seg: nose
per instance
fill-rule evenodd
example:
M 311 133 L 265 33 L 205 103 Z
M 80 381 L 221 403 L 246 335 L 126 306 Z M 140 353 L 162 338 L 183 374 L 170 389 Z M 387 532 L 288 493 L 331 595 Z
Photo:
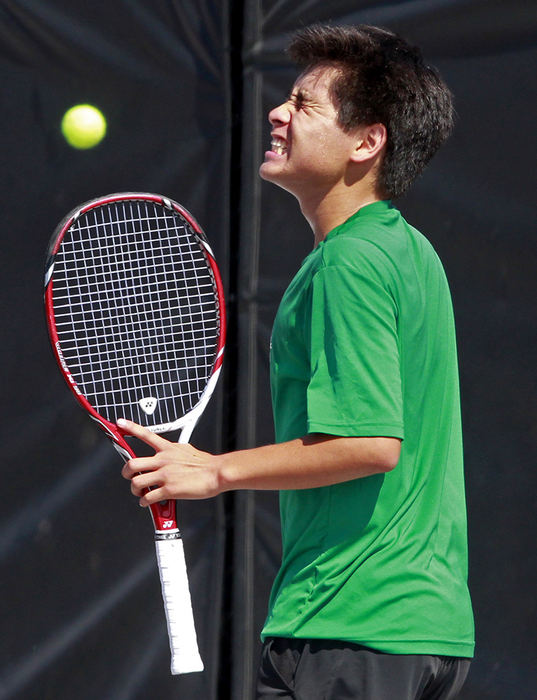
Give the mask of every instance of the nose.
M 268 115 L 268 119 L 270 123 L 273 127 L 279 125 L 284 125 L 288 123 L 290 119 L 290 112 L 288 102 L 284 102 L 270 111 Z

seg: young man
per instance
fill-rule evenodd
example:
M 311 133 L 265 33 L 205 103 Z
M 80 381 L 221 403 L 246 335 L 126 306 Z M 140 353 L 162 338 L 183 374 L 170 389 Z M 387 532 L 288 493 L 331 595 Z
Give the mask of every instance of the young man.
M 271 383 L 277 444 L 220 455 L 209 455 L 190 446 L 173 444 L 130 422 L 127 430 L 155 448 L 156 456 L 127 462 L 123 472 L 142 505 L 169 498 L 205 498 L 232 489 L 280 489 L 283 549 L 282 564 L 272 589 L 256 697 L 261 698 L 396 700 L 457 697 L 473 653 L 473 620 L 467 585 L 466 525 L 456 348 L 451 301 L 442 266 L 428 241 L 405 221 L 389 201 L 405 192 L 452 129 L 451 95 L 435 71 L 424 64 L 418 51 L 390 32 L 371 27 L 314 27 L 298 32 L 290 46 L 290 55 L 303 69 L 287 101 L 269 113 L 272 141 L 260 170 L 261 177 L 293 193 L 313 231 L 315 246 L 285 293 L 274 324 L 271 354 Z

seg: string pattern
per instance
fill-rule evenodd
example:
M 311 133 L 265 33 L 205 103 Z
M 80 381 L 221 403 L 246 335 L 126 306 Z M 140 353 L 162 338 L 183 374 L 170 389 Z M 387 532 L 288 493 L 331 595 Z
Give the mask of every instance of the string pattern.
M 124 417 L 150 427 L 170 423 L 188 413 L 197 403 L 212 372 L 220 330 L 220 318 L 214 276 L 199 238 L 188 221 L 177 212 L 157 202 L 145 200 L 125 200 L 98 205 L 79 216 L 66 231 L 54 260 L 53 289 L 54 315 L 63 358 L 81 392 L 101 416 L 113 422 Z

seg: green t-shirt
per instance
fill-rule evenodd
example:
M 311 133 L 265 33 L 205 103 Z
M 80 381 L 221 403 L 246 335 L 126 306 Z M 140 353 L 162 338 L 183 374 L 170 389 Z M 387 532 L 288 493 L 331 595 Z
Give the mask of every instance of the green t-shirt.
M 274 323 L 271 353 L 271 385 L 277 442 L 283 442 L 316 432 L 344 436 L 389 436 L 403 439 L 399 463 L 393 471 L 322 488 L 281 491 L 280 498 L 283 554 L 281 567 L 274 583 L 263 635 L 346 640 L 390 653 L 472 656 L 474 647 L 472 610 L 467 584 L 467 539 L 457 358 L 452 306 L 444 270 L 430 243 L 387 202 L 377 202 L 363 208 L 331 233 L 309 254 L 284 295 Z

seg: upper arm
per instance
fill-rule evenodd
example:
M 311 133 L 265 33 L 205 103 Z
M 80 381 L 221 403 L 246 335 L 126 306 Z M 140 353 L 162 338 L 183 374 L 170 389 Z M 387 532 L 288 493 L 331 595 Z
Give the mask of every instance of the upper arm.
M 334 467 L 339 468 L 346 465 L 350 468 L 355 467 L 360 472 L 366 464 L 372 473 L 378 473 L 389 472 L 397 466 L 400 457 L 401 447 L 401 440 L 397 438 L 380 436 L 366 437 L 353 437 L 332 435 L 321 433 L 312 433 L 304 438 L 304 444 L 309 445 L 324 443 L 330 443 L 331 451 Z
M 308 431 L 338 435 L 357 436 L 385 436 L 402 439 L 404 435 L 401 376 L 396 304 L 388 288 L 378 279 L 354 267 L 343 265 L 333 265 L 319 270 L 313 281 L 310 327 L 310 378 L 307 391 Z

